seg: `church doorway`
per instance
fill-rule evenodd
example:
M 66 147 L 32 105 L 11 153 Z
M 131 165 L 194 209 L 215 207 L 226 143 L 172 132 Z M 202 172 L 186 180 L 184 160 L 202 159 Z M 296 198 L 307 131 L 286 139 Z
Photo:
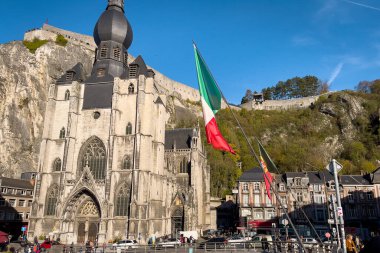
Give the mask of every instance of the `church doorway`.
M 171 218 L 171 226 L 172 224 L 171 230 L 172 234 L 172 238 L 175 238 L 180 236 L 179 233 L 180 231 L 184 231 L 184 223 L 183 206 L 182 208 L 178 208 L 173 211 Z
M 88 197 L 84 199 L 79 207 L 76 215 L 77 239 L 77 243 L 82 244 L 86 243 L 87 241 L 91 241 L 95 243 L 97 239 L 98 233 L 99 232 L 100 214 L 98 207 L 91 197 Z

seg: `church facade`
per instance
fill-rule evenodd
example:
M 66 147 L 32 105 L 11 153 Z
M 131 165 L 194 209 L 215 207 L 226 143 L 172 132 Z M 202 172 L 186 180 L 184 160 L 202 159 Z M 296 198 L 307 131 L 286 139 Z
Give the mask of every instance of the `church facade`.
M 90 240 L 102 243 L 118 238 L 134 238 L 143 242 L 153 235 L 157 237 L 167 235 L 175 236 L 179 231 L 190 230 L 202 231 L 208 228 L 210 223 L 210 172 L 202 145 L 199 128 L 166 130 L 166 123 L 169 117 L 166 105 L 166 95 L 161 92 L 155 81 L 155 72 L 148 68 L 140 56 L 129 64 L 127 50 L 133 41 L 132 29 L 124 14 L 124 0 L 109 0 L 107 8 L 100 17 L 94 29 L 94 37 L 97 47 L 95 61 L 91 74 L 87 76 L 80 63 L 69 70 L 54 84 L 50 85 L 40 152 L 38 173 L 28 231 L 29 239 L 43 235 L 58 238 L 65 243 L 83 243 Z

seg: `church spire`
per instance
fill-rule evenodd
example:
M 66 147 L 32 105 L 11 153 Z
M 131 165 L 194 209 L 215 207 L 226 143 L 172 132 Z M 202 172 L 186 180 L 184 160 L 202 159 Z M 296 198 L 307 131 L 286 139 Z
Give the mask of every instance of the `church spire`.
M 118 8 L 122 10 L 124 13 L 124 0 L 108 0 L 108 3 L 107 10 L 110 9 Z

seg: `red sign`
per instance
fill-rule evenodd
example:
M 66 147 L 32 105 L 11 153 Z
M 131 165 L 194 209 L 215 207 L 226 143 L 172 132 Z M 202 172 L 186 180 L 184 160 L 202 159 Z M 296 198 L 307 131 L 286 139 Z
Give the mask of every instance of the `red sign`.
M 249 221 L 248 224 L 250 226 L 253 228 L 265 228 L 272 227 L 272 225 L 273 221 L 266 221 L 260 220 L 256 220 L 254 221 Z
M 326 238 L 330 238 L 331 236 L 332 235 L 328 232 L 326 232 L 325 235 Z

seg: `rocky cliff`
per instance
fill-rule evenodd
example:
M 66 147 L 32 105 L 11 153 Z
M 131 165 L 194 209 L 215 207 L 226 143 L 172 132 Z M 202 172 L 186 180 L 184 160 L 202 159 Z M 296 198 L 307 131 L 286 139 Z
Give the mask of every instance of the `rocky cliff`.
M 37 168 L 40 139 L 42 132 L 44 114 L 47 88 L 49 84 L 57 80 L 64 72 L 72 67 L 78 62 L 82 62 L 86 70 L 90 71 L 93 60 L 93 52 L 83 47 L 73 45 L 69 44 L 64 47 L 57 45 L 51 41 L 38 49 L 35 54 L 31 53 L 20 41 L 0 45 L 0 175 L 15 177 L 23 171 L 35 171 Z

